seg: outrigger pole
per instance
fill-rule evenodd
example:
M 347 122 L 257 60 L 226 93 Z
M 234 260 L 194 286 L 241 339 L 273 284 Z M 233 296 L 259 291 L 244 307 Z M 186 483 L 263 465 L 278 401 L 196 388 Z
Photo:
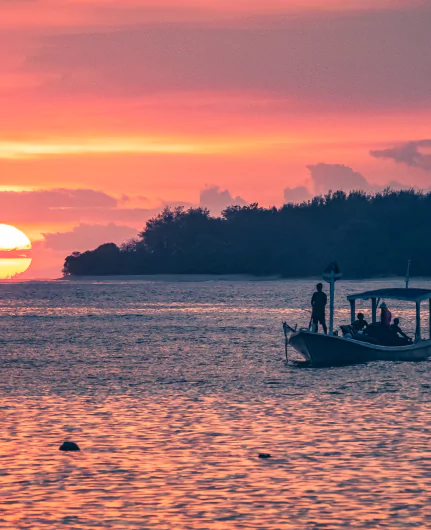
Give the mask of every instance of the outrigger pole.
M 289 341 L 287 331 L 288 331 L 287 324 L 286 322 L 283 323 L 283 327 L 285 338 L 285 352 L 286 360 L 288 363 L 288 345 Z

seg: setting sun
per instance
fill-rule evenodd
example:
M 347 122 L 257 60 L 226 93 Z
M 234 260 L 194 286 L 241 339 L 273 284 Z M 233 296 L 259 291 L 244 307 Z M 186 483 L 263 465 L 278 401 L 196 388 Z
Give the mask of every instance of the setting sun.
M 31 259 L 28 255 L 28 251 L 31 250 L 31 242 L 24 233 L 13 226 L 4 224 L 0 224 L 0 279 L 9 279 L 26 271 L 31 263 Z

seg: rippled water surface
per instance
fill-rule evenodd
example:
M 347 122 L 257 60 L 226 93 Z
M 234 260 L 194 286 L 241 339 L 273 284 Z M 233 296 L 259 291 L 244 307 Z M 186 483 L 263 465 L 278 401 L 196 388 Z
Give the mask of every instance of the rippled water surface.
M 309 325 L 308 305 L 315 281 L 203 282 L 96 281 L 0 284 L 0 441 L 0 529 L 110 528 L 115 529 L 194 529 L 431 528 L 431 390 L 430 363 L 376 363 L 342 368 L 306 369 L 285 363 L 281 321 Z M 341 282 L 337 287 L 337 324 L 350 318 L 345 296 L 350 292 L 398 285 L 388 282 Z M 413 307 L 390 304 L 394 315 L 401 316 L 406 331 L 413 330 Z M 73 440 L 82 448 L 80 453 L 64 453 L 57 450 L 64 440 Z M 258 459 L 259 452 L 272 454 L 270 459 Z M 429 323 L 423 320 L 424 333 Z

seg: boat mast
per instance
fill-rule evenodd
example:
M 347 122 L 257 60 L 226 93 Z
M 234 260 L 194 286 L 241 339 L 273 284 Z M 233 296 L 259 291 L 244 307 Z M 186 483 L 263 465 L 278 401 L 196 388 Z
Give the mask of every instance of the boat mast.
M 336 262 L 332 262 L 325 270 L 322 276 L 324 280 L 330 284 L 330 310 L 329 331 L 329 335 L 333 335 L 334 308 L 335 285 L 335 281 L 336 281 L 342 277 L 340 270 Z
M 409 288 L 410 272 L 410 270 L 411 260 L 408 260 L 406 275 L 405 284 L 406 284 L 406 288 Z

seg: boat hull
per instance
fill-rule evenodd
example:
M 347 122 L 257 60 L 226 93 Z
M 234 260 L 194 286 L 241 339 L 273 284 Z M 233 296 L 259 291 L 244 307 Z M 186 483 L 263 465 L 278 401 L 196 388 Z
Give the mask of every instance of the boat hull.
M 381 346 L 342 337 L 319 334 L 301 330 L 293 334 L 290 338 L 289 343 L 295 350 L 301 354 L 310 365 L 315 366 L 327 366 L 346 365 L 364 363 L 372 361 L 406 361 L 411 362 L 426 361 L 431 355 L 431 340 L 424 340 L 411 345 L 395 347 L 391 347 Z

